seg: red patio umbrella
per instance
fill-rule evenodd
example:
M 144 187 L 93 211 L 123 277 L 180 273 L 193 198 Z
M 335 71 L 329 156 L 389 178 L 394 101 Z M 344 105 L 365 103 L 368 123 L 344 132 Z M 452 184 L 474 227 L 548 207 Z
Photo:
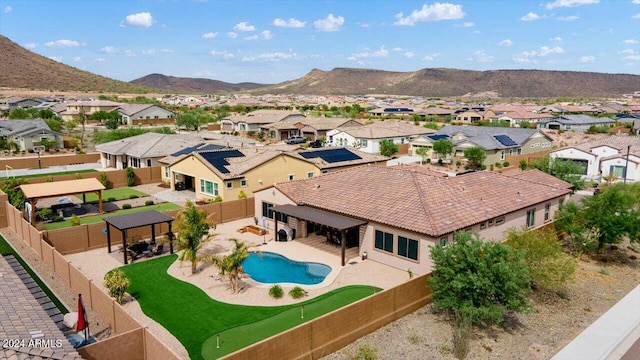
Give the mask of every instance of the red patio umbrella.
M 81 294 L 79 294 L 78 297 L 78 309 L 77 311 L 78 315 L 78 319 L 76 325 L 76 329 L 77 331 L 84 330 L 84 336 L 85 340 L 88 340 L 88 335 L 89 327 L 87 319 L 86 311 L 82 300 Z

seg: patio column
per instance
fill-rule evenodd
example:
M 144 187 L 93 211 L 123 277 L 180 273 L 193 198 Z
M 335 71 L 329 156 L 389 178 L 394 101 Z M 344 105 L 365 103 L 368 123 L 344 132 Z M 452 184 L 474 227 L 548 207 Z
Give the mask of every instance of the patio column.
M 151 227 L 151 244 L 155 244 L 156 243 L 155 236 L 155 224 L 152 224 Z
M 278 241 L 278 223 L 277 219 L 278 217 L 278 213 L 274 211 L 274 235 L 273 237 L 276 242 Z
M 341 237 L 341 252 L 342 262 L 342 266 L 345 266 L 345 260 L 346 242 L 346 235 L 344 230 L 342 230 L 340 231 Z
M 99 202 L 99 213 L 101 214 L 103 213 L 103 209 L 102 196 L 101 191 L 97 191 L 98 198 Z
M 123 239 L 123 249 L 124 263 L 125 265 L 128 264 L 127 257 L 127 238 L 126 240 L 127 234 L 127 230 L 125 229 L 121 231 Z
M 108 253 L 110 253 L 112 252 L 111 247 L 111 241 L 110 224 L 108 223 L 106 223 L 106 227 L 108 246 Z
M 29 221 L 31 225 L 34 225 L 36 217 L 36 209 L 35 204 L 36 206 L 37 199 L 29 199 L 29 201 L 31 209 L 31 215 Z
M 173 241 L 172 239 L 169 243 L 170 248 L 170 252 L 172 255 L 174 251 L 173 248 Z M 172 233 L 172 223 L 170 222 L 168 222 L 168 232 L 171 233 Z

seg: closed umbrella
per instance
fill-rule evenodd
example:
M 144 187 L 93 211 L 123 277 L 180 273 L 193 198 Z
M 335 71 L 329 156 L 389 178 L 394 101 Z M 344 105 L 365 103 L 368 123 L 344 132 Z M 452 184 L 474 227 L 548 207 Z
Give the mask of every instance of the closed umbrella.
M 84 330 L 84 336 L 85 340 L 88 340 L 89 336 L 89 325 L 87 319 L 86 311 L 82 300 L 81 294 L 79 294 L 78 297 L 78 319 L 76 325 L 76 327 L 77 331 Z

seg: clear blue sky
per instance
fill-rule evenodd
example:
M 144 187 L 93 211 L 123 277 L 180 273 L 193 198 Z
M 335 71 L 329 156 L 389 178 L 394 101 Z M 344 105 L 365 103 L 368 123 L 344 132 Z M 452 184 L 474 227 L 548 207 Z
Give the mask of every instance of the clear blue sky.
M 564 70 L 640 74 L 640 0 L 465 0 L 434 2 L 394 0 L 277 1 L 259 0 L 175 0 L 74 0 L 0 0 L 0 34 L 37 53 L 75 67 L 112 78 L 128 81 L 153 73 L 184 77 L 200 77 L 235 83 L 241 82 L 276 83 L 301 77 L 313 69 L 330 70 L 337 67 L 364 68 L 394 71 L 413 71 L 425 68 L 441 67 L 476 70 L 521 69 Z

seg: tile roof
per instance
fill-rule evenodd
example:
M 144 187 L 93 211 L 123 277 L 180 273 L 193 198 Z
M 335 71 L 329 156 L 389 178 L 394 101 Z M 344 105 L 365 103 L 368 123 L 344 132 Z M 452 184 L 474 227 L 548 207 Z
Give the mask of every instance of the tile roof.
M 130 116 L 139 112 L 146 109 L 157 105 L 149 104 L 123 104 L 118 106 L 118 110 L 119 108 L 123 114 Z
M 629 151 L 630 153 L 640 157 L 640 137 L 636 136 L 620 135 L 610 135 L 612 136 L 607 136 L 591 141 L 581 143 L 573 146 L 578 149 L 591 153 L 593 148 L 601 146 L 608 146 L 616 149 L 622 153 L 626 154 L 627 147 L 630 146 Z
M 368 153 L 349 147 L 344 148 L 357 155 L 360 159 L 335 162 L 331 163 L 324 160 L 320 157 L 308 158 L 304 158 L 300 153 L 326 150 L 328 148 L 310 149 L 297 152 L 295 151 L 291 151 L 287 152 L 287 155 L 312 163 L 320 169 L 325 169 L 338 168 L 346 166 L 362 165 L 371 163 L 375 163 L 389 160 L 389 158 L 381 155 Z M 331 147 L 330 150 L 335 150 L 340 149 L 339 147 Z
M 537 169 L 532 169 L 526 171 L 512 174 L 507 176 L 518 179 L 562 189 L 572 189 L 573 185 L 558 178 L 554 176 Z
M 296 203 L 318 208 L 365 220 L 372 221 L 436 237 L 453 232 L 492 218 L 503 215 L 568 194 L 569 190 L 553 187 L 485 171 L 454 177 L 441 178 L 398 167 L 387 167 L 367 165 L 326 174 L 322 176 L 276 184 L 276 188 Z
M 540 122 L 558 122 L 564 124 L 579 125 L 602 124 L 610 124 L 616 121 L 608 117 L 598 118 L 592 116 L 581 114 L 571 114 L 569 115 L 563 115 L 549 119 L 546 119 Z
M 298 111 L 282 110 L 257 110 L 244 115 L 235 115 L 223 118 L 226 120 L 230 120 L 234 123 L 244 122 L 248 124 L 266 124 L 281 121 L 290 116 L 300 116 L 304 117 L 304 115 Z
M 386 121 L 363 126 L 349 127 L 340 128 L 342 131 L 358 139 L 377 139 L 423 135 L 435 133 L 435 130 L 405 123 L 406 122 L 394 122 Z
M 8 120 L 0 120 L 0 128 L 3 136 L 24 136 L 29 135 L 35 133 L 41 133 L 63 135 L 51 130 L 44 120 L 39 118 L 37 119 L 30 119 Z
M 64 360 L 77 359 L 82 359 L 66 338 L 55 321 L 62 323 L 63 316 L 47 296 L 26 272 L 13 256 L 0 257 L 0 318 L 0 339 L 24 341 L 24 346 L 14 347 L 0 347 L 0 359 L 60 359 Z M 30 340 L 43 340 L 53 342 L 53 346 L 37 346 L 33 344 L 29 346 Z
M 206 141 L 199 136 L 191 134 L 162 134 L 150 132 L 102 144 L 96 145 L 96 151 L 117 155 L 127 155 L 140 158 L 160 157 L 167 156 L 185 148 L 193 146 Z

